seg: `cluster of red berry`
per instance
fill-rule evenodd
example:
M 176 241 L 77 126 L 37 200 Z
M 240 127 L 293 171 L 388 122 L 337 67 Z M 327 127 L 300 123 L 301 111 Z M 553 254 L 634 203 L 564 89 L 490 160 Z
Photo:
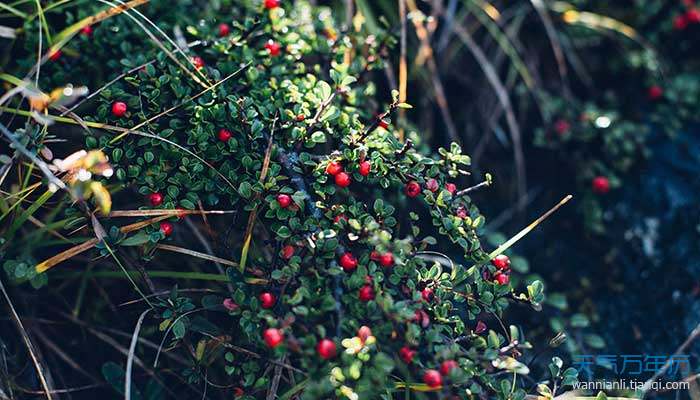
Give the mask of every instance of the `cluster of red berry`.
M 700 23 L 700 10 L 695 6 L 694 1 L 688 0 L 684 0 L 684 4 L 686 8 L 685 12 L 680 14 L 676 15 L 673 20 L 673 28 L 676 30 L 683 30 L 687 28 L 690 24 L 695 24 Z

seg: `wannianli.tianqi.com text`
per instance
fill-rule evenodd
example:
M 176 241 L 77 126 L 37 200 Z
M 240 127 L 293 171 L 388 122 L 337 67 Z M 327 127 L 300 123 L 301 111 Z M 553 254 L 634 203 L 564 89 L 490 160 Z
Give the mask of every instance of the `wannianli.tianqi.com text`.
M 574 390 L 612 391 L 617 390 L 642 390 L 646 382 L 641 380 L 623 379 L 618 379 L 616 380 L 584 381 L 579 381 L 572 386 Z M 689 381 L 670 381 L 666 382 L 660 381 L 649 382 L 646 390 L 657 391 L 688 390 L 689 388 Z

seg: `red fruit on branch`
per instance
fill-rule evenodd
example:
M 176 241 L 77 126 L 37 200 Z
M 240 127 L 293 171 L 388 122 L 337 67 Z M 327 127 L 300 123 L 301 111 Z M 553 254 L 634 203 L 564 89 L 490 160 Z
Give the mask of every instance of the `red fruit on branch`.
M 230 28 L 228 24 L 222 23 L 218 25 L 218 34 L 220 37 L 224 37 L 230 34 Z
M 496 267 L 497 269 L 502 270 L 506 270 L 508 269 L 510 265 L 510 261 L 509 257 L 503 254 L 500 254 L 491 260 L 492 265 Z
M 360 163 L 359 167 L 359 171 L 360 175 L 364 176 L 368 176 L 370 172 L 371 168 L 371 165 L 369 161 L 364 161 Z
M 432 192 L 436 192 L 439 188 L 439 184 L 437 180 L 433 178 L 430 178 L 426 183 L 426 188 Z
M 700 10 L 696 8 L 690 8 L 692 9 L 688 9 L 685 15 L 685 17 L 688 23 L 699 23 L 700 21 Z
M 264 0 L 264 7 L 267 9 L 273 9 L 279 7 L 281 2 L 280 0 Z
M 261 305 L 264 309 L 268 309 L 273 308 L 276 302 L 276 298 L 273 294 L 268 292 L 265 292 L 260 294 L 259 299 L 261 303 Z
M 560 136 L 562 136 L 569 132 L 570 128 L 570 124 L 567 120 L 563 119 L 560 119 L 555 122 L 554 127 L 555 132 Z
M 171 235 L 173 231 L 173 225 L 169 222 L 161 222 L 159 228 L 162 233 L 167 237 Z
M 509 275 L 505 273 L 499 272 L 497 273 L 496 273 L 494 277 L 495 281 L 498 285 L 507 285 L 509 282 Z
M 351 181 L 350 177 L 347 173 L 343 172 L 341 172 L 335 175 L 335 183 L 338 187 L 344 188 L 350 185 Z
M 352 253 L 348 252 L 345 252 L 340 258 L 339 262 L 344 271 L 349 272 L 351 272 L 355 270 L 357 266 L 358 262 L 356 258 Z
M 436 388 L 441 386 L 442 384 L 442 378 L 440 374 L 437 370 L 431 370 L 433 369 L 425 371 L 425 372 L 423 376 L 423 382 L 427 385 L 432 388 Z
M 383 254 L 379 257 L 379 263 L 384 267 L 389 267 L 393 266 L 394 262 L 394 257 L 392 253 L 388 252 Z
M 414 181 L 409 181 L 405 186 L 405 192 L 407 196 L 411 198 L 415 198 L 417 196 L 421 193 L 421 189 L 419 184 L 418 183 Z
M 343 214 L 339 214 L 334 217 L 334 223 L 337 224 L 342 220 L 347 221 L 347 217 Z
M 411 364 L 416 353 L 416 351 L 409 348 L 410 347 L 404 346 L 399 351 L 399 356 L 402 361 L 407 364 Z
M 673 28 L 676 30 L 683 30 L 687 28 L 688 22 L 686 15 L 682 14 L 678 15 L 676 15 L 673 20 Z
M 267 328 L 263 333 L 263 338 L 268 347 L 273 348 L 277 347 L 283 340 L 284 336 L 281 330 L 273 328 Z
M 599 194 L 605 194 L 609 192 L 610 188 L 610 183 L 608 178 L 603 176 L 598 176 L 593 179 L 591 184 L 593 192 Z
M 240 307 L 230 298 L 225 298 L 222 303 L 223 307 L 229 311 L 234 311 L 238 309 Z
M 329 339 L 322 339 L 318 344 L 316 348 L 318 354 L 322 359 L 327 360 L 336 356 L 336 346 L 334 342 Z
M 424 288 L 421 292 L 421 296 L 424 301 L 429 302 L 433 301 L 434 297 L 435 297 L 434 292 L 435 291 L 431 288 Z
M 361 326 L 358 330 L 358 336 L 360 339 L 363 344 L 371 335 L 372 337 L 372 332 L 370 328 L 367 326 Z
M 269 55 L 274 57 L 279 55 L 281 51 L 281 45 L 270 39 L 264 46 L 264 47 L 268 52 Z
M 326 173 L 330 175 L 334 176 L 338 174 L 343 171 L 343 167 L 341 163 L 336 161 L 332 161 L 330 162 L 329 162 L 326 168 Z
M 111 109 L 112 115 L 118 118 L 123 117 L 126 113 L 127 111 L 127 107 L 126 103 L 119 101 L 113 103 Z
M 364 286 L 360 288 L 358 293 L 358 297 L 361 301 L 366 302 L 373 300 L 375 297 L 375 293 L 373 287 L 370 285 L 364 285 Z
M 289 260 L 294 254 L 295 250 L 294 246 L 290 245 L 287 245 L 282 248 L 281 253 L 281 257 L 286 260 Z
M 457 368 L 459 367 L 458 363 L 454 360 L 446 360 L 441 363 L 440 369 L 440 373 L 444 376 L 448 376 L 452 369 Z
M 476 325 L 474 331 L 476 334 L 480 334 L 485 332 L 488 329 L 486 324 L 483 321 L 479 320 Z
M 232 135 L 232 133 L 228 130 L 223 128 L 219 130 L 218 135 L 218 139 L 223 142 L 226 142 L 231 139 Z
M 91 25 L 87 25 L 81 29 L 80 32 L 82 36 L 88 37 L 92 35 L 93 31 L 93 29 Z
M 204 61 L 201 57 L 197 56 L 192 57 L 192 61 L 196 69 L 200 69 L 204 67 L 205 66 L 205 62 Z
M 298 114 L 296 117 L 296 121 L 301 122 L 305 120 L 305 118 L 306 118 L 304 114 Z
M 450 194 L 454 195 L 457 189 L 456 185 L 452 183 L 446 183 L 445 188 Z
M 378 123 L 378 126 L 384 129 L 388 129 L 389 125 L 388 122 L 382 119 L 380 119 Z
M 656 85 L 652 85 L 648 90 L 648 98 L 651 100 L 657 100 L 663 97 L 663 90 L 660 86 Z
M 289 195 L 285 194 L 281 194 L 277 195 L 276 200 L 281 208 L 286 208 L 290 206 L 292 201 L 291 197 Z
M 148 200 L 152 206 L 156 207 L 162 204 L 163 200 L 163 196 L 161 193 L 155 192 L 156 193 L 152 193 L 148 196 Z

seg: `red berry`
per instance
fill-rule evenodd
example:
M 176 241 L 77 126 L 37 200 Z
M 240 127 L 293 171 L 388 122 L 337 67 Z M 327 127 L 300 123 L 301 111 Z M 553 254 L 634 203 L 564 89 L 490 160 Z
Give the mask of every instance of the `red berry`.
M 510 265 L 510 261 L 509 257 L 503 254 L 501 254 L 492 259 L 491 261 L 492 265 L 496 267 L 496 268 L 500 270 L 504 270 L 508 269 Z
M 380 253 L 376 251 L 372 251 L 370 254 L 370 260 L 377 262 L 379 262 L 381 259 L 381 255 Z
M 264 0 L 264 7 L 267 9 L 273 9 L 279 7 L 281 2 L 280 0 Z
M 570 125 L 568 121 L 563 119 L 560 119 L 555 122 L 554 127 L 555 132 L 560 136 L 562 136 L 566 134 L 570 129 Z
M 687 11 L 685 15 L 688 22 L 689 23 L 696 23 L 700 22 L 700 10 L 696 8 L 692 8 L 688 10 Z
M 355 270 L 357 266 L 358 262 L 354 255 L 350 252 L 346 252 L 341 256 L 339 261 L 344 271 L 349 272 L 351 272 Z
M 378 126 L 384 129 L 388 129 L 389 125 L 385 120 L 381 119 L 380 119 L 378 123 Z
M 54 62 L 58 60 L 61 56 L 62 55 L 62 51 L 60 50 L 57 50 L 50 52 L 48 57 L 50 61 Z
M 338 174 L 343 171 L 343 168 L 340 162 L 332 161 L 330 162 L 329 162 L 326 168 L 326 173 L 330 175 L 334 176 Z
M 276 199 L 278 203 L 281 208 L 286 208 L 290 206 L 292 201 L 291 197 L 289 195 L 285 194 L 279 194 L 276 198 Z
M 245 393 L 243 389 L 239 387 L 237 387 L 233 389 L 234 397 L 240 397 L 244 395 Z
M 610 184 L 609 179 L 603 176 L 596 176 L 592 181 L 592 191 L 598 194 L 605 194 L 609 192 L 610 188 Z
M 648 98 L 651 100 L 657 100 L 663 97 L 663 90 L 660 86 L 656 85 L 652 86 L 648 89 Z
M 468 213 L 465 207 L 463 206 L 459 206 L 456 212 L 456 216 L 463 219 L 467 217 L 468 217 Z
M 305 120 L 305 118 L 306 118 L 304 114 L 298 114 L 296 117 L 296 121 L 301 122 Z
M 81 29 L 80 32 L 82 35 L 88 37 L 92 35 L 93 31 L 93 29 L 91 25 L 87 25 Z
M 432 369 L 426 371 L 423 376 L 423 380 L 425 384 L 432 388 L 436 388 L 441 386 L 442 384 L 442 378 L 440 374 L 437 370 L 432 370 Z
M 228 24 L 222 23 L 218 25 L 218 34 L 221 38 L 222 37 L 229 35 L 230 31 L 230 26 L 229 28 Z
M 161 222 L 160 225 L 160 231 L 167 237 L 171 235 L 173 230 L 173 225 L 169 222 Z
M 457 188 L 455 184 L 451 183 L 446 183 L 445 188 L 450 194 L 454 194 L 456 192 Z
M 226 142 L 231 139 L 232 135 L 232 133 L 228 130 L 223 128 L 219 130 L 218 135 L 218 139 L 223 142 Z
M 408 364 L 412 363 L 414 357 L 416 353 L 416 351 L 409 348 L 410 347 L 404 346 L 399 351 L 399 356 L 404 363 Z
M 283 259 L 288 260 L 294 255 L 295 250 L 294 246 L 290 245 L 287 245 L 282 248 L 281 255 Z
M 267 328 L 263 333 L 263 338 L 266 343 L 268 347 L 273 348 L 277 346 L 282 342 L 284 337 L 282 331 L 278 329 L 272 328 Z
M 163 196 L 161 193 L 155 192 L 157 193 L 151 193 L 148 197 L 149 202 L 152 206 L 156 207 L 162 204 L 163 200 Z
M 448 376 L 451 370 L 455 368 L 458 368 L 459 366 L 457 362 L 453 360 L 446 360 L 441 363 L 440 369 L 440 373 L 444 376 Z
M 366 326 L 361 326 L 358 331 L 358 336 L 360 339 L 363 344 L 371 335 L 372 337 L 372 332 L 370 328 Z
M 277 43 L 270 39 L 264 46 L 264 48 L 268 51 L 269 55 L 273 56 L 277 56 L 281 53 L 281 48 L 280 44 Z
M 328 339 L 322 339 L 318 344 L 316 348 L 318 354 L 322 359 L 327 360 L 334 357 L 336 354 L 336 345 L 332 340 Z
M 204 67 L 205 66 L 205 62 L 204 61 L 201 57 L 197 56 L 192 57 L 192 61 L 196 69 L 200 69 Z
M 427 302 L 431 302 L 434 298 L 434 293 L 433 289 L 429 288 L 424 288 L 421 292 L 421 296 L 423 300 Z
M 409 181 L 405 186 L 405 192 L 408 197 L 414 198 L 420 194 L 421 193 L 421 189 L 419 184 L 418 183 L 414 181 Z
M 263 308 L 268 309 L 273 308 L 276 302 L 276 297 L 272 294 L 268 292 L 265 292 L 260 294 L 259 299 Z
M 373 300 L 375 297 L 375 293 L 373 287 L 370 285 L 363 285 L 365 286 L 361 287 L 358 293 L 358 296 L 361 301 L 366 302 Z
M 336 185 L 342 188 L 344 188 L 350 185 L 351 181 L 350 177 L 347 173 L 343 172 L 341 172 L 336 175 L 335 176 L 335 181 Z
M 411 320 L 419 325 L 424 328 L 428 327 L 430 323 L 430 317 L 424 310 L 420 309 L 414 312 L 414 316 Z
M 370 172 L 371 168 L 371 165 L 369 161 L 364 161 L 360 163 L 359 167 L 359 171 L 360 175 L 364 176 L 368 176 Z
M 347 221 L 347 217 L 343 214 L 340 214 L 334 217 L 334 223 L 337 224 L 342 220 Z
M 688 21 L 686 15 L 682 14 L 674 17 L 673 22 L 673 28 L 676 30 L 683 30 L 687 27 L 688 23 Z
M 118 118 L 122 117 L 126 114 L 127 110 L 127 106 L 126 103 L 119 101 L 112 103 L 111 111 L 113 115 L 114 116 Z
M 391 252 L 387 252 L 387 253 L 382 254 L 379 259 L 379 263 L 384 267 L 389 267 L 393 266 L 394 262 L 394 258 L 392 253 Z
M 486 324 L 483 321 L 479 320 L 476 325 L 475 328 L 474 332 L 477 334 L 480 334 L 484 332 L 488 329 Z
M 439 188 L 439 184 L 437 180 L 433 178 L 430 178 L 426 183 L 426 188 L 432 192 L 436 192 Z
M 497 272 L 494 277 L 496 282 L 499 285 L 507 285 L 509 282 L 509 275 L 505 274 L 507 273 Z
M 222 304 L 224 308 L 225 308 L 229 311 L 234 311 L 238 309 L 239 307 L 231 298 L 228 298 L 224 299 Z

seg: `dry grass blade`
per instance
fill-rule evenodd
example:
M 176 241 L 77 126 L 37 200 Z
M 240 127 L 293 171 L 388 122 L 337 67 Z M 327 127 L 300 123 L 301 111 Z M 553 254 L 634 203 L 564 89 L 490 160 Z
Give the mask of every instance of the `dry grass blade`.
M 572 199 L 573 195 L 567 195 L 557 204 L 515 235 L 489 254 L 489 258 L 492 259 L 498 255 L 502 253 L 526 235 L 555 212 L 562 206 Z
M 417 7 L 414 0 L 407 0 L 408 8 L 413 15 L 412 20 L 416 33 L 421 42 L 421 51 L 415 62 L 417 63 L 424 57 L 427 63 L 434 90 L 435 99 L 439 107 L 450 140 L 457 143 L 461 142 L 454 122 L 450 114 L 449 107 L 442 82 L 439 76 L 439 71 L 433 55 L 433 53 L 428 32 L 424 26 L 422 20 L 419 16 L 424 16 Z
M 243 247 L 241 253 L 239 269 L 242 273 L 245 269 L 246 263 L 254 226 L 257 215 L 257 204 L 250 213 L 248 218 Z M 277 119 L 275 118 L 273 121 L 263 164 L 260 175 L 259 182 L 264 182 L 269 168 L 270 161 L 273 145 L 274 132 Z M 258 193 L 256 200 L 261 196 Z
M 50 400 L 54 397 L 51 396 L 51 389 L 49 386 L 43 371 L 43 368 L 38 359 L 33 345 L 24 327 L 18 314 L 17 313 L 1 279 L 0 280 L 0 288 L 7 303 L 11 313 L 12 318 L 15 323 L 20 334 L 27 348 L 37 373 L 39 379 L 47 399 Z
M 127 358 L 127 362 L 125 374 L 125 386 L 124 390 L 125 400 L 131 400 L 131 374 L 132 370 L 135 351 L 137 342 L 138 342 L 139 334 L 143 321 L 148 313 L 152 310 L 147 308 L 140 316 L 135 327 L 132 337 Z
M 228 214 L 235 213 L 235 211 L 229 210 L 194 210 L 172 209 L 148 209 L 146 210 L 123 210 L 111 211 L 107 216 L 108 218 L 127 217 L 140 217 L 163 216 L 180 216 L 193 215 L 216 214 Z
M 498 76 L 495 68 L 475 41 L 464 27 L 457 25 L 454 29 L 457 34 L 473 55 L 479 64 L 487 79 L 496 92 L 498 99 L 506 113 L 506 119 L 512 138 L 517 177 L 518 197 L 523 197 L 527 191 L 527 186 L 525 168 L 525 162 L 521 139 L 520 129 L 506 88 Z
M 37 273 L 42 273 L 56 265 L 90 249 L 99 243 L 99 240 L 95 238 L 82 243 L 60 253 L 36 265 L 35 269 Z M 126 234 L 143 228 L 154 223 L 161 221 L 170 217 L 167 215 L 160 216 L 121 227 L 120 231 Z
M 399 80 L 399 102 L 403 103 L 406 102 L 407 94 L 407 82 L 408 76 L 406 55 L 407 51 L 407 25 L 406 20 L 407 16 L 406 9 L 406 0 L 398 0 L 399 6 L 399 15 L 401 23 L 400 40 Z M 404 129 L 402 123 L 399 130 L 399 138 L 402 142 L 404 139 Z M 402 122 L 405 117 L 405 109 L 399 109 L 399 118 Z
M 218 257 L 192 250 L 172 245 L 158 244 L 156 247 L 157 249 L 175 252 L 188 255 L 210 261 L 217 262 L 221 264 L 233 267 L 238 267 L 238 264 L 232 261 L 228 260 Z
M 558 34 L 554 26 L 551 18 L 544 4 L 543 0 L 530 0 L 543 23 L 546 33 L 549 38 L 557 63 L 560 76 L 564 85 L 566 86 L 568 73 L 565 59 L 561 44 L 558 38 Z

